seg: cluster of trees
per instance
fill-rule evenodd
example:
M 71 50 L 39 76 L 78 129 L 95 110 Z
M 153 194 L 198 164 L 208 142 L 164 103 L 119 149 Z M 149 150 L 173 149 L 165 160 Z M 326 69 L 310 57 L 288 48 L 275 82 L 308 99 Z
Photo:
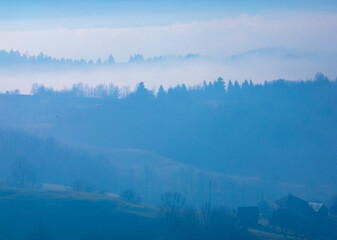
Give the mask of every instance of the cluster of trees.
M 125 189 L 127 190 L 122 191 L 120 195 L 119 194 L 119 198 L 123 200 L 131 203 L 138 204 L 142 202 L 142 198 L 137 194 L 136 193 L 134 190 L 130 189 Z
M 0 53 L 0 66 L 8 66 L 15 65 L 13 66 L 22 65 L 31 65 L 41 64 L 64 65 L 81 65 L 94 64 L 93 60 L 88 62 L 86 60 L 82 59 L 77 60 L 67 59 L 63 59 L 65 58 L 59 59 L 53 58 L 44 54 L 41 52 L 39 55 L 35 56 L 31 56 L 26 54 L 22 54 L 18 51 L 11 50 L 9 51 L 1 50 Z M 106 63 L 114 63 L 114 59 L 111 55 L 110 56 Z M 102 64 L 102 61 L 100 59 L 95 63 L 99 64 Z
M 161 196 L 159 207 L 159 215 L 164 227 L 164 239 L 209 239 L 213 240 L 218 239 L 238 239 L 236 240 L 245 239 L 253 239 L 245 227 L 238 224 L 236 217 L 231 212 L 224 208 L 211 208 L 210 203 L 205 201 L 201 209 L 196 209 L 188 205 L 184 196 L 177 192 L 169 192 Z

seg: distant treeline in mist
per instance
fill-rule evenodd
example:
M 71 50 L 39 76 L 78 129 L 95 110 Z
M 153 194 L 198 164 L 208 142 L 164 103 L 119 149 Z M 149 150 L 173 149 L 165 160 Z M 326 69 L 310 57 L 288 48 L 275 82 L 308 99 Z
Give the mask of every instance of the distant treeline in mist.
M 0 67 L 3 66 L 7 67 L 10 66 L 28 66 L 35 65 L 58 66 L 107 66 L 116 63 L 114 57 L 110 54 L 107 59 L 102 60 L 100 57 L 96 60 L 92 60 L 63 58 L 55 58 L 48 56 L 41 52 L 39 55 L 32 55 L 23 53 L 23 54 L 18 51 L 11 50 L 9 51 L 4 50 L 0 50 Z M 149 62 L 165 60 L 181 60 L 194 58 L 199 56 L 192 54 L 188 54 L 184 56 L 160 56 L 152 58 L 145 59 L 143 55 L 139 54 L 134 55 L 129 57 L 128 63 L 137 63 L 146 61 Z

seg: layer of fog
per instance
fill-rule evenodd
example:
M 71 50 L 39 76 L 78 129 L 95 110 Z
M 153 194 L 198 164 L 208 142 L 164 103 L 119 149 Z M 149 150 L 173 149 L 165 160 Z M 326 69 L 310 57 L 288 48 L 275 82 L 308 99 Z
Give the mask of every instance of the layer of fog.
M 196 53 L 207 56 L 228 56 L 258 48 L 275 47 L 283 46 L 306 51 L 323 51 L 330 52 L 337 51 L 337 14 L 327 13 L 303 13 L 296 12 L 280 14 L 262 14 L 253 16 L 243 15 L 204 21 L 182 22 L 165 26 L 154 26 L 126 28 L 91 28 L 84 26 L 78 29 L 60 28 L 53 28 L 41 30 L 9 31 L 0 31 L 0 44 L 1 48 L 9 51 L 10 49 L 19 50 L 22 54 L 27 52 L 31 55 L 38 55 L 41 51 L 47 55 L 58 58 L 81 58 L 88 59 L 107 58 L 109 54 L 113 55 L 117 62 L 125 62 L 131 54 L 140 53 L 147 58 L 158 56 L 187 54 Z
M 256 83 L 278 79 L 299 80 L 311 79 L 317 72 L 322 72 L 327 75 L 330 79 L 335 79 L 337 75 L 337 69 L 335 68 L 337 61 L 337 55 L 332 54 L 328 56 L 326 55 L 294 56 L 296 57 L 270 55 L 264 53 L 260 54 L 254 52 L 226 59 L 206 58 L 201 57 L 197 58 L 184 60 L 141 62 L 137 63 L 120 63 L 104 66 L 79 67 L 63 69 L 54 68 L 43 65 L 30 68 L 26 68 L 21 66 L 8 68 L 0 68 L 0 91 L 2 92 L 19 89 L 21 93 L 30 93 L 33 83 L 41 84 L 58 90 L 71 88 L 75 83 L 83 83 L 91 86 L 95 86 L 99 84 L 108 84 L 112 83 L 126 91 L 133 91 L 137 83 L 142 82 L 150 89 L 157 90 L 161 84 L 166 88 L 180 84 L 185 84 L 189 86 L 201 85 L 204 81 L 209 82 L 221 77 L 226 81 L 231 80 L 236 80 L 239 82 L 246 80 L 251 80 Z

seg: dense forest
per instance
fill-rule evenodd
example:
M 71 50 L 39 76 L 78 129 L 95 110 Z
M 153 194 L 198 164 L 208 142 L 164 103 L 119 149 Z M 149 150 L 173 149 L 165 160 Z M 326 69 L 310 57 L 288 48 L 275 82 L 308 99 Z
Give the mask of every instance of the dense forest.
M 93 88 L 80 84 L 69 90 L 57 91 L 37 85 L 33 87 L 31 95 L 22 95 L 17 92 L 8 92 L 0 95 L 0 123 L 3 129 L 20 130 L 46 139 L 50 137 L 63 144 L 88 149 L 102 148 L 123 149 L 140 149 L 202 170 L 223 174 L 239 179 L 254 179 L 267 188 L 271 189 L 270 181 L 285 186 L 284 191 L 293 191 L 310 192 L 317 191 L 322 197 L 332 193 L 336 188 L 337 130 L 337 82 L 328 80 L 323 74 L 317 74 L 314 80 L 304 81 L 290 81 L 280 80 L 258 84 L 246 81 L 241 84 L 229 81 L 227 84 L 220 78 L 214 82 L 192 87 L 180 85 L 165 90 L 161 87 L 155 92 L 146 88 L 143 83 L 139 83 L 135 91 L 124 94 L 117 87 L 101 85 Z

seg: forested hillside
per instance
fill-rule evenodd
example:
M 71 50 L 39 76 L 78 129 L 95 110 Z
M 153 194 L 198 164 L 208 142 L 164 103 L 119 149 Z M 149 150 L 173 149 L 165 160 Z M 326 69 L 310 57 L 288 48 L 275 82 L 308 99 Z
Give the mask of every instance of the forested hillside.
M 51 137 L 62 143 L 78 146 L 142 149 L 201 169 L 227 174 L 256 177 L 263 181 L 278 181 L 287 184 L 295 184 L 320 188 L 326 193 L 336 186 L 337 156 L 337 82 L 329 80 L 321 74 L 317 74 L 313 81 L 289 81 L 281 80 L 259 84 L 230 82 L 226 85 L 222 79 L 196 87 L 188 87 L 181 85 L 165 90 L 161 88 L 155 93 L 140 83 L 135 91 L 121 96 L 121 90 L 112 85 L 108 86 L 102 85 L 92 88 L 77 84 L 73 89 L 59 92 L 43 87 L 35 86 L 31 95 L 9 94 L 0 94 L 0 123 L 3 128 L 19 129 L 44 138 Z

